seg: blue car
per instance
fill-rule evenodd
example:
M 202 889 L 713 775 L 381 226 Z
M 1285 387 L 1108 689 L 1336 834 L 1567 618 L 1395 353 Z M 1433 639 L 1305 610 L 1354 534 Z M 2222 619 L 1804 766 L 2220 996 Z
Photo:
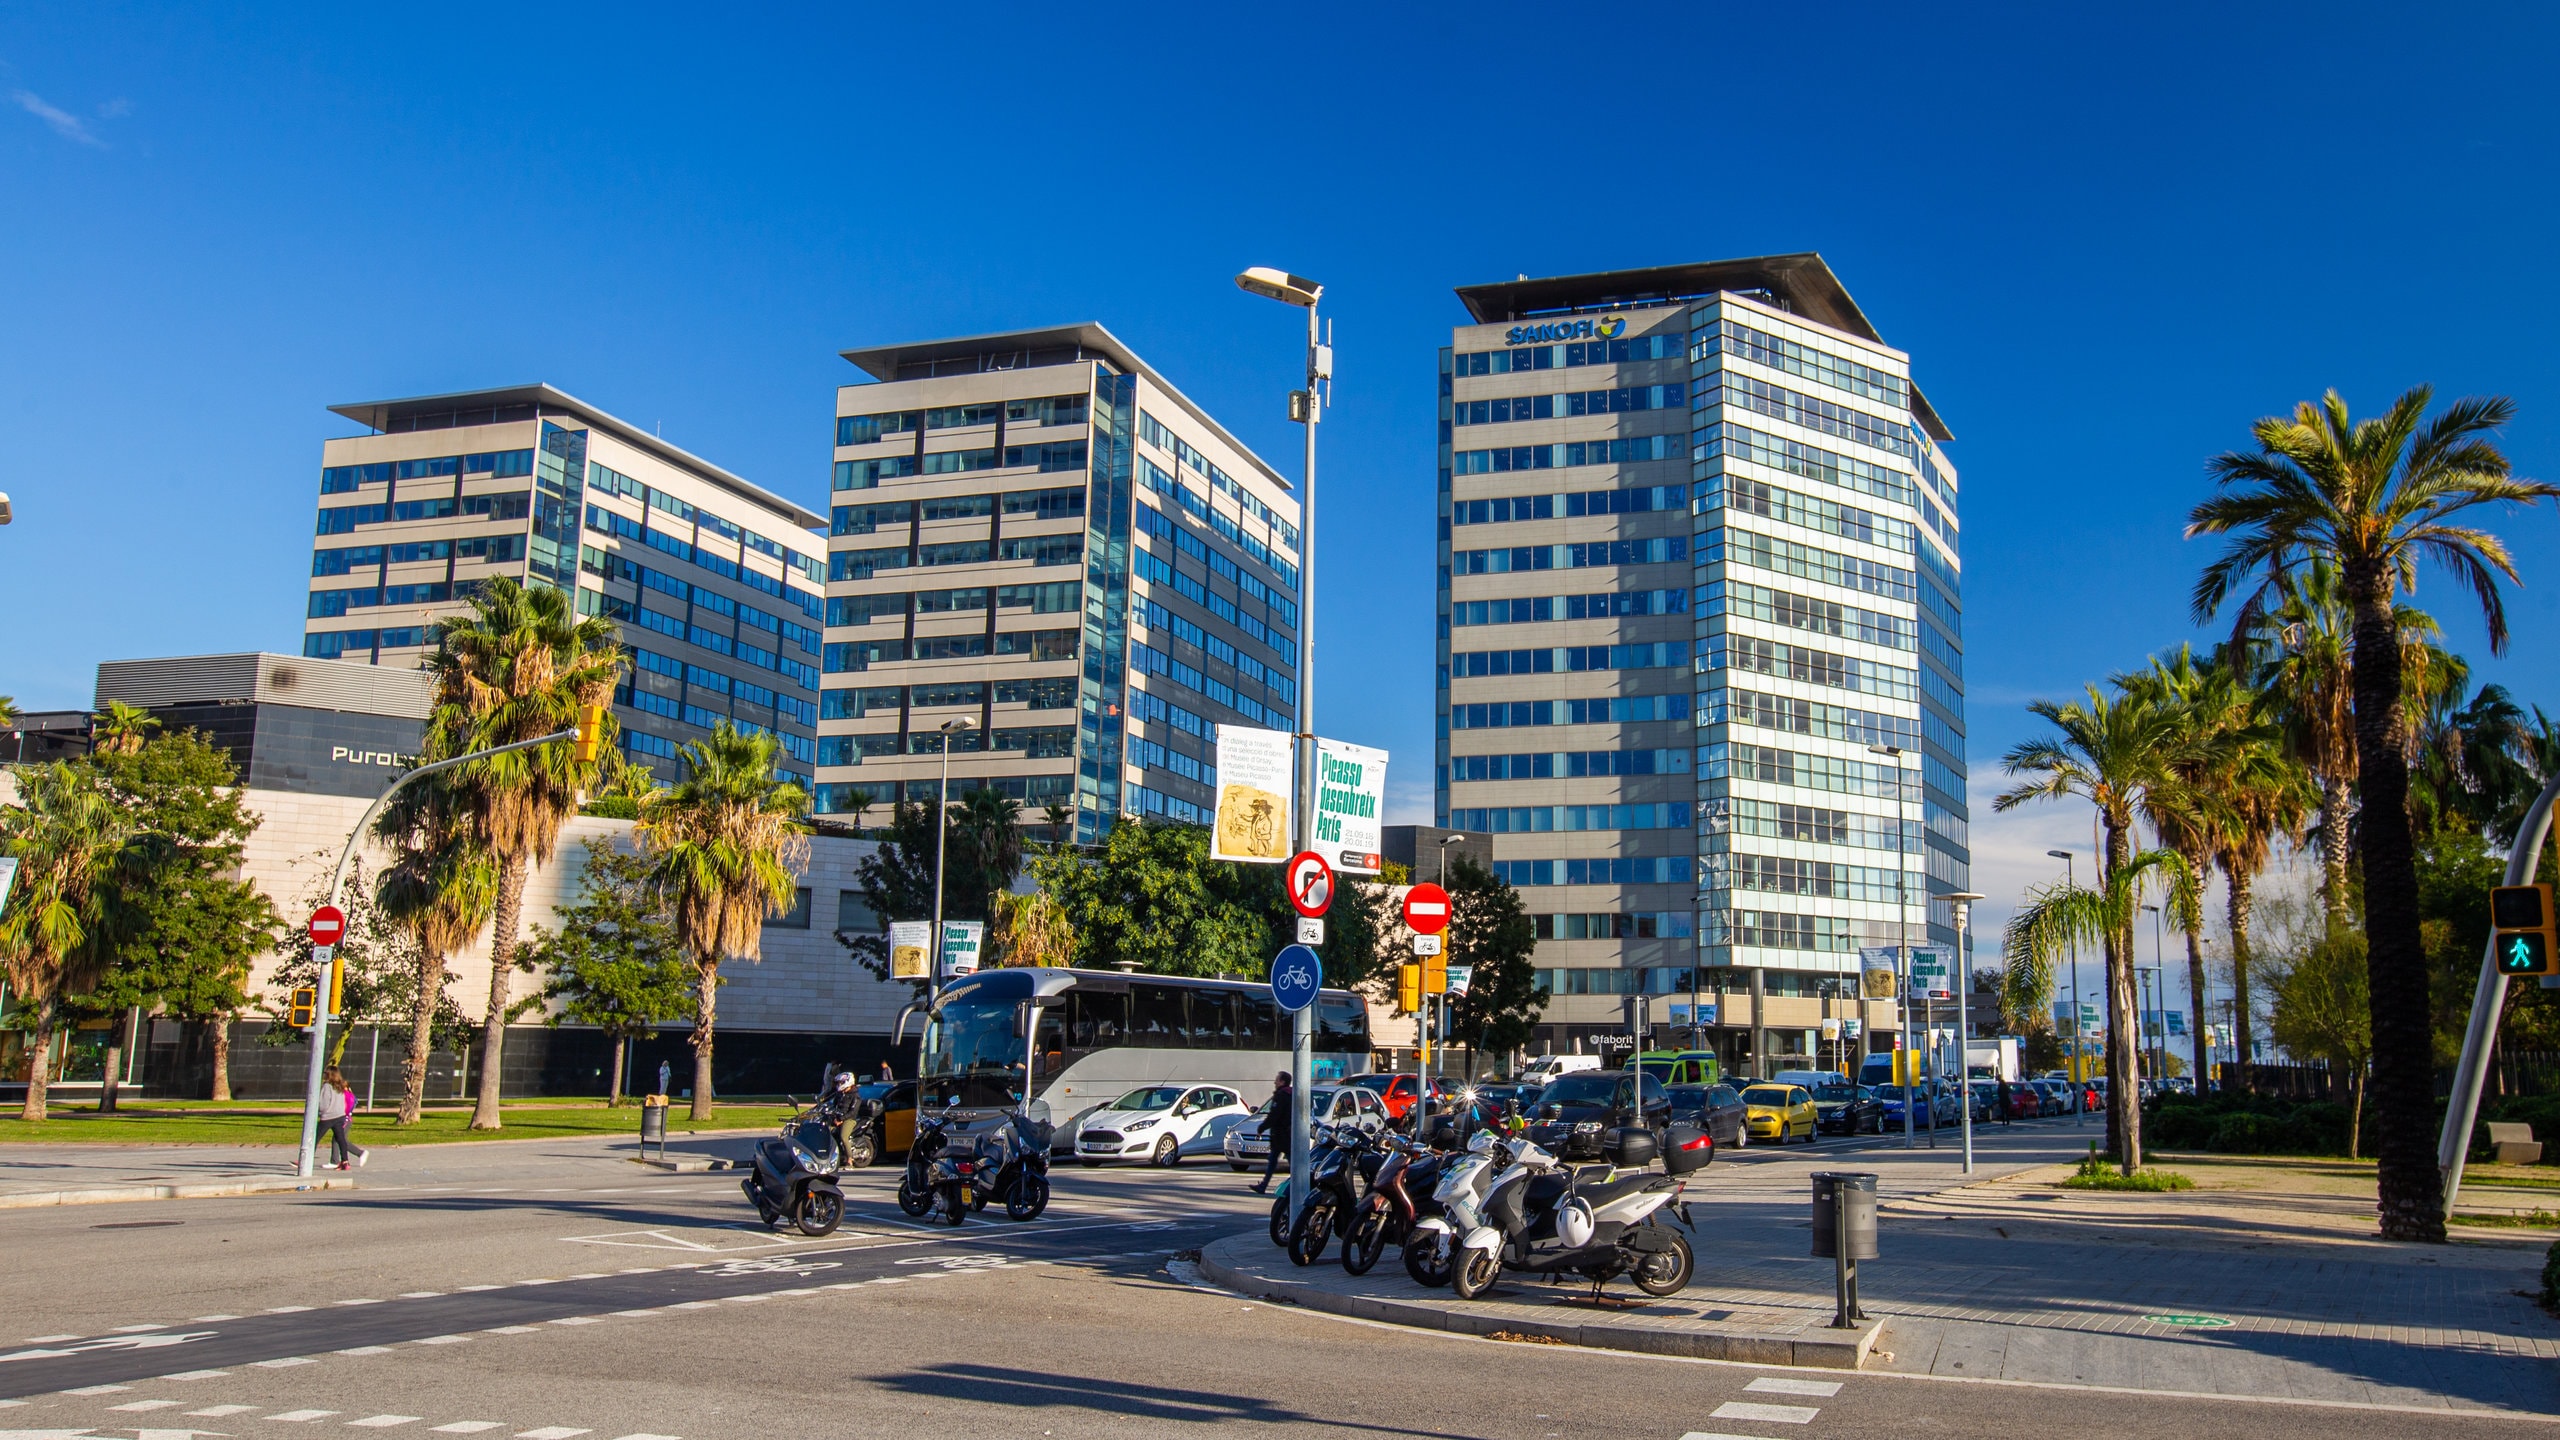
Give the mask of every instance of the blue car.
M 1904 1129 L 1905 1087 L 1892 1085 L 1874 1087 L 1874 1094 L 1883 1104 L 1882 1128 L 1886 1134 Z M 1916 1106 L 1911 1123 L 1915 1129 L 1933 1129 L 1937 1120 L 1927 1091 L 1914 1089 L 1909 1102 Z

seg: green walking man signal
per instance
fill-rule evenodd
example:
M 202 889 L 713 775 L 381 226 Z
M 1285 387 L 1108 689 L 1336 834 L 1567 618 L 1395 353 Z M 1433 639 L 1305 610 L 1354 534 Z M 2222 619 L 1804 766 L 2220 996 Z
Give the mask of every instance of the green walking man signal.
M 2544 885 L 2494 887 L 2491 906 L 2497 969 L 2503 976 L 2516 977 L 2560 974 L 2554 958 L 2560 958 L 2560 935 L 2555 935 L 2552 887 Z

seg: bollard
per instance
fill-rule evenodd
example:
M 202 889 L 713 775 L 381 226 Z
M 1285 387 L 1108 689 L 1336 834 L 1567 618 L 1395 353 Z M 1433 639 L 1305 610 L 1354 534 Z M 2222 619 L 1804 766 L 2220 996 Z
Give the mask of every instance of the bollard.
M 1857 1261 L 1878 1258 L 1877 1214 L 1878 1176 L 1871 1172 L 1817 1172 L 1813 1174 L 1812 1256 L 1835 1259 L 1835 1316 L 1832 1328 L 1852 1328 L 1867 1318 L 1858 1304 Z
M 641 1114 L 640 1146 L 644 1157 L 649 1145 L 653 1142 L 657 1144 L 661 1161 L 665 1156 L 668 1098 L 665 1094 L 652 1094 L 644 1097 Z

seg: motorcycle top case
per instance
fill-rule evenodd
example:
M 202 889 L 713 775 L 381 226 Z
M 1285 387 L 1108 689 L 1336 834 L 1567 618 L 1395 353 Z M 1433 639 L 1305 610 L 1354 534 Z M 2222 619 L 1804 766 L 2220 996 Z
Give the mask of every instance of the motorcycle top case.
M 1651 1165 L 1659 1156 L 1660 1148 L 1652 1132 L 1640 1126 L 1621 1126 L 1607 1131 L 1603 1140 L 1603 1153 L 1613 1167 L 1624 1169 L 1639 1169 Z
M 1674 1123 L 1667 1129 L 1661 1156 L 1666 1172 L 1672 1175 L 1684 1175 L 1706 1167 L 1713 1157 L 1713 1142 L 1709 1133 L 1699 1126 L 1683 1123 Z

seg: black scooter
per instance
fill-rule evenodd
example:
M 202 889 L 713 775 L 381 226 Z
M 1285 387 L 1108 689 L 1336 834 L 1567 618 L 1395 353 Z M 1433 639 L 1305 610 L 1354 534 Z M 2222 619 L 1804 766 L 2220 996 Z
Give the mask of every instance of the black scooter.
M 1308 1202 L 1293 1224 L 1287 1249 L 1294 1264 L 1305 1267 L 1321 1259 L 1335 1230 L 1347 1231 L 1360 1203 L 1364 1180 L 1373 1180 L 1385 1156 L 1371 1133 L 1353 1123 L 1334 1126 L 1330 1144 L 1310 1157 Z
M 943 1207 L 946 1222 L 955 1225 L 992 1202 L 1001 1204 L 1010 1220 L 1030 1221 L 1044 1212 L 1051 1196 L 1047 1175 L 1053 1127 L 1048 1122 L 1017 1114 L 1007 1116 L 967 1146 L 946 1145 L 933 1163 L 930 1184 Z
M 760 1143 L 742 1188 L 767 1226 L 776 1226 L 787 1220 L 807 1236 L 823 1236 L 835 1230 L 843 1217 L 843 1197 L 836 1177 L 842 1163 L 835 1118 L 823 1103 L 785 1123 L 779 1136 Z
M 905 1170 L 897 1190 L 897 1201 L 901 1210 L 912 1218 L 922 1218 L 933 1210 L 937 1202 L 935 1163 L 949 1146 L 948 1129 L 954 1121 L 948 1113 L 926 1120 L 920 1114 L 917 1130 L 907 1152 Z

